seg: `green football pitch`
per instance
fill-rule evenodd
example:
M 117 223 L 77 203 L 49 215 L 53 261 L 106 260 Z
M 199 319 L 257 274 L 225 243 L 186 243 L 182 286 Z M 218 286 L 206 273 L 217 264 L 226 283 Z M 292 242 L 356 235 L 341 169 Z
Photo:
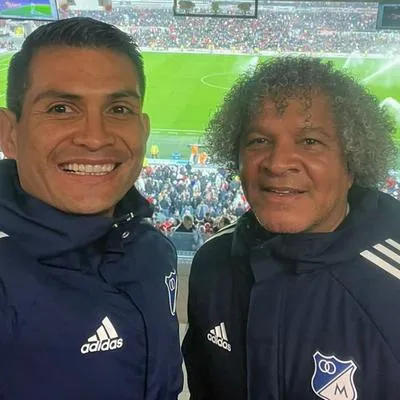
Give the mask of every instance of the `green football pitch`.
M 45 4 L 38 4 L 36 5 L 23 5 L 19 7 L 15 7 L 1 11 L 0 14 L 2 16 L 10 16 L 8 15 L 17 16 L 23 18 L 39 17 L 41 16 L 47 18 L 52 16 L 52 10 L 50 6 Z
M 174 151 L 181 153 L 185 157 L 189 157 L 189 143 L 201 143 L 204 130 L 210 117 L 222 101 L 227 91 L 241 73 L 255 65 L 264 58 L 255 56 L 191 54 L 145 53 L 144 57 L 147 79 L 147 91 L 144 108 L 150 116 L 152 129 L 148 150 L 153 142 L 159 146 L 161 158 L 169 158 Z M 398 119 L 400 128 L 400 68 L 400 59 L 386 60 L 346 58 L 337 58 L 332 60 L 337 67 L 354 76 L 369 88 L 381 101 L 385 101 L 391 107 Z M 6 78 L 7 68 L 11 55 L 0 55 L 0 105 L 4 106 L 5 102 Z M 397 135 L 400 139 L 400 129 Z

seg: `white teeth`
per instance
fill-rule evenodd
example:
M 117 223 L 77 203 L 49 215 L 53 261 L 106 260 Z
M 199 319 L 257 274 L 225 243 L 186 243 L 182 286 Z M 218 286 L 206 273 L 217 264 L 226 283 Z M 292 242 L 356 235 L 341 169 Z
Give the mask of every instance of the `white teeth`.
M 268 190 L 271 192 L 273 192 L 279 194 L 292 194 L 297 192 L 286 190 L 288 191 L 282 191 L 271 189 Z
M 67 164 L 62 164 L 60 168 L 67 172 L 80 175 L 105 175 L 109 173 L 115 169 L 116 164 L 84 164 L 71 163 Z

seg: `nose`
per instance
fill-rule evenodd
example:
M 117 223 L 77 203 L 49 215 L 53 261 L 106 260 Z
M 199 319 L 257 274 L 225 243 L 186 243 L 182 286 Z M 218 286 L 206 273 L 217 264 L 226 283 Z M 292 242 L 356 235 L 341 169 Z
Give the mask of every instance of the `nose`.
M 115 137 L 113 133 L 108 130 L 106 125 L 101 111 L 91 111 L 87 113 L 87 114 L 82 124 L 79 129 L 73 137 L 73 141 L 76 145 L 85 147 L 92 151 L 95 151 L 106 146 L 113 145 L 115 141 Z
M 271 147 L 268 154 L 265 158 L 263 163 L 263 167 L 267 169 L 271 174 L 276 175 L 282 175 L 288 172 L 298 172 L 299 168 L 295 146 L 288 142 L 284 142 L 276 141 Z

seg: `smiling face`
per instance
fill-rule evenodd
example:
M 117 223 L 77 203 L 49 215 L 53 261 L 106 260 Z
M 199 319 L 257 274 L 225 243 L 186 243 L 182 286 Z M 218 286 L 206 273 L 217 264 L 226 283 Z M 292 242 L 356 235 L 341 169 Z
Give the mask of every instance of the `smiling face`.
M 333 113 L 329 100 L 325 95 L 317 92 L 311 96 L 312 103 L 309 110 L 305 110 L 303 102 L 296 98 L 289 99 L 287 108 L 282 115 L 278 115 L 274 103 L 267 100 L 260 114 L 256 116 L 246 135 L 242 138 L 239 157 L 240 174 L 246 196 L 259 222 L 269 231 L 279 233 L 320 232 L 334 231 L 346 215 L 348 191 L 354 181 L 347 170 L 339 139 L 335 129 Z
M 33 196 L 65 212 L 80 214 L 97 214 L 112 215 L 115 206 L 132 186 L 140 173 L 149 131 L 148 116 L 142 113 L 142 103 L 136 70 L 131 60 L 126 56 L 107 49 L 98 49 L 63 47 L 47 47 L 38 51 L 31 62 L 28 87 L 25 96 L 20 120 L 16 121 L 12 114 L 8 113 L 11 128 L 8 134 L 2 133 L 2 145 L 5 156 L 16 160 L 20 182 L 23 189 Z

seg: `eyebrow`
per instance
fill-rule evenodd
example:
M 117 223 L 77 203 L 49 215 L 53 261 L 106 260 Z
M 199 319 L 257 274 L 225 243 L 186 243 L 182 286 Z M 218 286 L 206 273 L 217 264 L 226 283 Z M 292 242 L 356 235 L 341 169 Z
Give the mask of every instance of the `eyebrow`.
M 298 131 L 298 133 L 318 133 L 322 135 L 327 138 L 332 138 L 332 137 L 323 127 L 319 126 L 303 126 L 305 127 L 301 127 Z
M 138 101 L 141 101 L 142 99 L 138 92 L 133 90 L 121 90 L 123 91 L 114 92 L 107 96 L 108 99 L 113 100 L 117 100 L 123 98 L 132 98 Z
M 33 101 L 33 104 L 36 104 L 44 99 L 55 98 L 63 100 L 74 101 L 81 101 L 83 98 L 83 96 L 58 90 L 51 89 L 41 93 L 37 95 Z M 107 95 L 107 99 L 110 101 L 126 98 L 130 98 L 141 102 L 141 97 L 137 91 L 131 90 L 121 90 Z
M 57 98 L 67 100 L 81 100 L 82 96 L 74 94 L 56 90 L 51 89 L 40 93 L 34 98 L 33 103 L 34 104 L 38 103 L 39 102 L 44 99 L 51 98 Z

